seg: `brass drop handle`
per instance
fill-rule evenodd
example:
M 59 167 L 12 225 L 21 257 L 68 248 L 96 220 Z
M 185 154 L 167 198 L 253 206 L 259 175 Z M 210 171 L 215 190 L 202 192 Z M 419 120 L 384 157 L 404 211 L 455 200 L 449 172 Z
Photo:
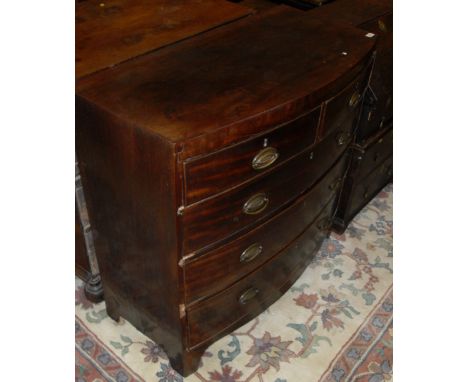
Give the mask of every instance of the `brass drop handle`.
M 336 141 L 339 147 L 347 143 L 349 139 L 350 135 L 350 133 L 344 132 L 339 132 L 336 137 Z
M 258 257 L 262 252 L 263 250 L 262 244 L 256 243 L 251 245 L 246 249 L 244 250 L 240 256 L 240 262 L 242 263 L 246 263 L 251 261 Z
M 261 170 L 266 168 L 272 165 L 278 159 L 279 153 L 277 149 L 273 147 L 266 147 L 259 151 L 255 156 L 252 161 L 252 168 L 255 170 Z
M 387 32 L 387 28 L 386 25 L 383 20 L 378 20 L 378 25 L 379 29 L 383 32 Z
M 325 217 L 326 218 L 322 218 L 317 224 L 317 228 L 322 231 L 326 231 L 330 228 L 331 224 L 329 219 Z
M 265 210 L 268 205 L 269 201 L 269 200 L 268 196 L 264 193 L 258 193 L 249 198 L 244 204 L 243 209 L 244 214 L 253 215 L 258 214 Z
M 337 189 L 339 188 L 337 187 L 339 187 L 341 183 L 341 179 L 339 178 L 334 181 L 334 182 L 329 185 L 329 190 L 333 191 Z
M 350 108 L 354 108 L 358 105 L 360 100 L 361 100 L 361 94 L 357 91 L 353 93 L 353 94 L 350 98 L 349 102 L 349 106 Z
M 251 287 L 245 291 L 240 295 L 239 300 L 240 304 L 244 304 L 243 305 L 247 303 L 256 296 L 259 292 L 260 291 L 256 288 Z

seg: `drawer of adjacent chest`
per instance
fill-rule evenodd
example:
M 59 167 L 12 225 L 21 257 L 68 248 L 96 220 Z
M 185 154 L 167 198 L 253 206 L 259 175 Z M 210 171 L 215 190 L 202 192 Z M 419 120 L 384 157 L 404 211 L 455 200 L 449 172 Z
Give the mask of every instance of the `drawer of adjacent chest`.
M 357 154 L 358 168 L 358 172 L 356 178 L 360 179 L 366 176 L 383 161 L 391 155 L 393 151 L 393 129 L 390 128 L 384 131 L 380 134 L 366 147 L 361 151 L 363 152 Z
M 278 210 L 307 190 L 327 171 L 346 149 L 346 144 L 332 135 L 325 141 L 314 146 L 288 161 L 273 172 L 255 181 L 232 190 L 226 193 L 188 207 L 184 210 L 182 218 L 183 248 L 185 254 L 191 253 L 218 242 L 250 227 L 254 224 L 265 220 Z M 338 188 L 338 182 L 344 171 L 343 159 L 340 165 L 335 167 L 333 171 L 335 177 L 330 180 L 329 191 Z
M 190 204 L 230 188 L 268 170 L 277 166 L 314 143 L 320 114 L 320 107 L 271 131 L 240 143 L 201 157 L 190 159 L 184 162 L 185 192 L 185 203 Z
M 328 232 L 323 226 L 323 221 L 330 218 L 330 210 L 326 207 L 317 218 L 300 236 L 274 257 L 256 271 L 248 275 L 227 289 L 209 298 L 195 304 L 187 309 L 188 337 L 188 344 L 191 349 L 211 339 L 219 337 L 228 332 L 233 328 L 252 318 L 264 310 L 284 293 L 294 282 L 319 248 Z
M 355 184 L 352 190 L 352 194 L 349 205 L 349 215 L 353 216 L 358 211 L 364 207 L 375 195 L 381 189 L 392 179 L 393 171 L 393 157 L 390 156 L 364 178 L 355 182 Z
M 198 257 L 189 259 L 184 265 L 185 291 L 186 304 L 211 295 L 224 289 L 264 263 L 280 251 L 301 234 L 311 222 L 315 220 L 320 212 L 322 216 L 330 216 L 335 203 L 335 193 L 329 191 L 329 185 L 333 184 L 339 176 L 340 169 L 329 173 L 306 194 L 298 199 L 295 203 L 260 226 L 244 235 L 220 247 Z M 328 222 L 324 220 L 321 223 L 324 228 L 328 226 Z

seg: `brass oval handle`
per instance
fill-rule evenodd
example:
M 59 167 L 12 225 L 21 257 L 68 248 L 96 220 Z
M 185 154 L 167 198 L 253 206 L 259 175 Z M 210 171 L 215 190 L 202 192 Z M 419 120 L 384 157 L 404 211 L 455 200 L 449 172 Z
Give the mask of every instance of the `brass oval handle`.
M 349 101 L 349 105 L 351 108 L 355 108 L 359 103 L 359 102 L 361 99 L 361 95 L 358 91 L 354 92 Z
M 258 243 L 256 243 L 251 245 L 246 249 L 244 250 L 240 256 L 240 262 L 245 263 L 249 262 L 253 260 L 259 256 L 262 253 L 263 249 L 262 245 Z
M 258 214 L 265 210 L 268 205 L 269 201 L 269 200 L 268 196 L 264 193 L 258 193 L 249 198 L 244 204 L 243 208 L 243 212 L 246 214 L 253 215 Z
M 329 219 L 325 217 L 326 218 L 322 218 L 317 224 L 317 228 L 322 231 L 328 230 L 330 228 L 331 224 L 331 223 Z
M 242 304 L 245 304 L 255 297 L 259 292 L 260 291 L 256 288 L 251 287 L 242 293 L 239 298 L 239 302 Z
M 345 132 L 341 132 L 337 134 L 336 139 L 338 146 L 341 146 L 347 143 L 349 139 L 350 135 L 350 134 Z
M 378 20 L 378 25 L 379 29 L 383 32 L 387 32 L 387 28 L 386 25 L 383 20 Z
M 334 181 L 334 182 L 329 185 L 329 189 L 332 191 L 336 190 L 339 186 L 341 183 L 341 179 L 339 178 Z
M 277 149 L 273 147 L 266 147 L 259 151 L 255 156 L 252 161 L 252 168 L 255 170 L 261 170 L 266 168 L 270 166 L 278 159 L 279 155 L 279 153 Z

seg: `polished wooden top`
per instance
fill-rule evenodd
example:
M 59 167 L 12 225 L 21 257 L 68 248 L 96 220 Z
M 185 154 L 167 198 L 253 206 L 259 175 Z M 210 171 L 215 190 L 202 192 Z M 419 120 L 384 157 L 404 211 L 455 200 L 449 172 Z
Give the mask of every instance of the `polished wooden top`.
M 393 0 L 336 0 L 307 13 L 312 17 L 317 17 L 326 20 L 331 20 L 334 22 L 348 23 L 356 26 L 386 14 L 392 12 Z
M 241 18 L 253 12 L 249 8 L 222 0 L 90 0 L 76 4 L 76 77 L 78 78 L 122 62 L 128 59 L 192 36 L 223 24 Z
M 222 127 L 251 117 L 312 94 L 317 94 L 338 78 L 349 74 L 369 57 L 375 44 L 375 39 L 366 37 L 364 31 L 348 26 L 336 26 L 312 17 L 306 12 L 279 6 L 266 12 L 249 17 L 157 51 L 145 55 L 78 81 L 76 89 L 78 96 L 128 123 L 145 128 L 173 142 L 177 142 L 210 133 Z

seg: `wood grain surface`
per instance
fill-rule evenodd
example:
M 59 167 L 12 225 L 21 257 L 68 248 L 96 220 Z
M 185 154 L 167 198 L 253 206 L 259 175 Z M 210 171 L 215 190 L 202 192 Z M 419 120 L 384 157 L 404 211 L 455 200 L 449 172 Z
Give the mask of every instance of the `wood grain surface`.
M 252 10 L 246 7 L 223 0 L 108 0 L 87 0 L 76 5 L 75 17 L 76 37 L 75 45 L 76 53 L 75 61 L 76 71 L 76 79 L 97 71 L 114 66 L 124 61 L 187 38 L 208 30 L 251 14 Z
M 333 26 L 311 17 L 301 11 L 276 7 L 269 11 L 243 19 L 172 46 L 145 55 L 78 81 L 76 90 L 78 95 L 112 113 L 119 118 L 149 130 L 172 142 L 185 140 L 210 132 L 214 133 L 223 126 L 242 122 L 248 118 L 309 95 L 315 99 L 317 104 L 323 99 L 325 90 L 334 95 L 335 89 L 330 89 L 331 84 L 340 86 L 340 77 L 355 76 L 372 52 L 375 41 L 354 28 Z

